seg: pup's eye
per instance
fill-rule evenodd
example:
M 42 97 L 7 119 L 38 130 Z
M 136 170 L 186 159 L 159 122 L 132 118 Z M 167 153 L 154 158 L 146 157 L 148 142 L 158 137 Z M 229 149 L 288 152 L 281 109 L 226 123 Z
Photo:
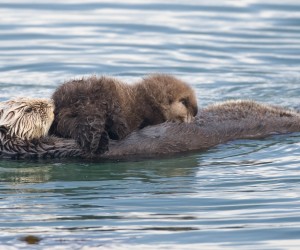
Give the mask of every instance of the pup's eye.
M 34 109 L 30 107 L 26 109 L 25 108 L 25 113 L 31 113 L 33 110 Z
M 181 99 L 180 101 L 183 105 L 187 107 L 188 105 L 188 100 L 186 99 Z

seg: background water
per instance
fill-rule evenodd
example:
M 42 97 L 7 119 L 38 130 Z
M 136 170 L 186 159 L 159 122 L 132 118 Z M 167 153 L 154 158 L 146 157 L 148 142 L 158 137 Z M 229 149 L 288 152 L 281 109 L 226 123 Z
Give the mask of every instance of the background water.
M 0 161 L 0 249 L 29 249 L 28 245 L 20 240 L 23 236 L 32 234 L 42 238 L 40 244 L 29 248 L 70 249 L 142 249 L 233 249 L 275 249 L 298 248 L 300 244 L 300 135 L 296 133 L 259 140 L 243 140 L 222 145 L 203 153 L 164 159 L 130 162 L 93 163 L 57 161 L 39 162 L 13 161 Z M 125 81 L 134 82 L 147 73 L 160 72 L 171 73 L 189 82 L 196 90 L 201 107 L 216 101 L 240 98 L 247 98 L 290 107 L 300 107 L 300 1 L 254 0 L 232 1 L 126 0 L 104 1 L 90 0 L 86 1 L 66 0 L 62 4 L 57 1 L 30 1 L 2 0 L 0 4 L 0 102 L 16 96 L 28 96 L 49 97 L 56 87 L 65 80 L 83 75 L 98 74 L 107 74 L 119 77 Z

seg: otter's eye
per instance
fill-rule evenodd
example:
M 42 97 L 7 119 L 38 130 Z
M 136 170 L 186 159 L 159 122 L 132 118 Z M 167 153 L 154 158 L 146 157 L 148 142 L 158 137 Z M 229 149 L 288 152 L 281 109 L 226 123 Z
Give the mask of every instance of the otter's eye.
M 181 99 L 180 101 L 183 105 L 187 107 L 188 105 L 188 100 L 186 99 Z
M 30 107 L 26 109 L 25 108 L 25 113 L 30 113 L 34 110 Z

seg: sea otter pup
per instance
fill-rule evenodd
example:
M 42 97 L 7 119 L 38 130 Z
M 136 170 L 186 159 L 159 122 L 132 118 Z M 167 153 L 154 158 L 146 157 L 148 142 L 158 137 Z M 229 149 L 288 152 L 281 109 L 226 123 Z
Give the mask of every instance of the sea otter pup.
M 18 138 L 23 140 L 27 140 L 38 139 L 44 136 L 46 136 L 52 123 L 54 119 L 54 106 L 53 101 L 49 99 L 37 98 L 18 98 L 12 100 L 0 103 L 0 128 L 3 134 L 5 133 L 6 137 L 13 138 Z
M 52 97 L 55 104 L 55 117 L 53 125 L 51 129 L 51 133 L 66 138 L 72 138 L 76 140 L 87 155 L 100 154 L 108 150 L 109 139 L 113 139 L 117 140 L 122 139 L 131 132 L 144 127 L 161 123 L 167 121 L 190 122 L 197 112 L 197 102 L 195 94 L 192 88 L 181 80 L 169 75 L 156 74 L 147 77 L 141 81 L 133 85 L 125 84 L 113 78 L 105 77 L 91 77 L 84 79 L 66 82 L 55 91 Z

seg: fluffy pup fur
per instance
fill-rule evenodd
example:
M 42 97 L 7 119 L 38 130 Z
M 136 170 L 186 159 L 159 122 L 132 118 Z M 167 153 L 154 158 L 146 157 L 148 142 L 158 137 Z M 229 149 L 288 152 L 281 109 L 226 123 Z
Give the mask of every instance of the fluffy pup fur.
M 149 125 L 153 125 L 168 121 L 192 122 L 193 118 L 197 113 L 197 103 L 195 94 L 192 88 L 181 80 L 169 75 L 157 74 L 146 77 L 136 84 L 130 85 L 126 84 L 116 79 L 108 77 L 90 77 L 85 79 L 69 81 L 60 86 L 54 93 L 52 97 L 55 104 L 55 117 L 53 125 L 51 129 L 51 133 L 66 138 L 71 138 L 75 139 L 86 154 L 100 154 L 108 150 L 108 145 L 109 139 L 122 139 L 131 132 Z

